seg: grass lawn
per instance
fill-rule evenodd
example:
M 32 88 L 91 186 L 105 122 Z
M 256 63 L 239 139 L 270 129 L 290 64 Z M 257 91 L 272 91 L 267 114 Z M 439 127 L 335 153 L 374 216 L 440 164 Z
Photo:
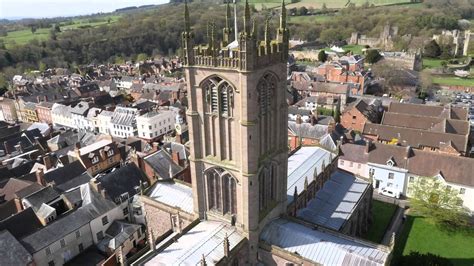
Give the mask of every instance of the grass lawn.
M 474 86 L 474 77 L 466 78 L 462 78 L 454 76 L 433 76 L 433 83 L 441 85 L 454 86 Z
M 365 238 L 365 239 L 369 240 L 373 242 L 380 243 L 382 240 L 388 227 L 395 212 L 398 206 L 391 204 L 375 200 L 372 201 L 372 206 L 373 222 Z
M 450 259 L 454 265 L 468 265 L 472 266 L 474 263 L 474 228 L 469 231 L 465 231 L 449 232 L 437 226 L 431 219 L 422 217 L 409 215 L 406 221 L 402 232 L 396 242 L 394 253 L 394 266 L 397 259 L 402 255 L 407 255 L 412 251 L 416 251 L 422 253 L 432 253 Z
M 424 58 L 423 59 L 423 68 L 427 68 L 429 69 L 433 68 L 437 68 L 441 67 L 441 62 L 444 61 L 440 59 Z

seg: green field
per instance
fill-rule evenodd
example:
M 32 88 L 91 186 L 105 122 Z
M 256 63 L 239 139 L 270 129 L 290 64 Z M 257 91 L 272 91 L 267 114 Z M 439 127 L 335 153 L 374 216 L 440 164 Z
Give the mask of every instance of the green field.
M 0 37 L 0 40 L 3 40 L 7 48 L 17 45 L 23 45 L 34 39 L 41 40 L 45 40 L 49 37 L 50 31 L 50 29 L 46 29 L 42 28 L 41 29 L 37 29 L 37 31 L 33 34 L 30 29 L 21 30 L 9 32 L 7 36 Z
M 311 24 L 324 22 L 329 20 L 335 16 L 332 15 L 314 15 L 310 16 L 290 16 L 289 19 L 289 23 L 296 24 Z
M 341 47 L 347 52 L 350 51 L 354 54 L 362 54 L 362 49 L 364 49 L 364 46 L 360 45 L 346 45 Z M 333 51 L 329 48 L 331 47 L 327 47 L 323 49 L 326 51 Z
M 367 234 L 364 238 L 373 242 L 380 243 L 382 240 L 388 227 L 397 208 L 397 206 L 392 204 L 387 203 L 375 200 L 372 200 L 372 209 L 373 221 Z
M 407 255 L 412 251 L 416 251 L 422 253 L 432 253 L 450 259 L 454 265 L 468 265 L 472 266 L 474 263 L 474 229 L 461 231 L 448 231 L 439 227 L 431 220 L 427 218 L 414 216 L 408 216 L 401 234 L 397 240 L 394 253 L 394 258 L 395 262 L 401 255 Z
M 7 48 L 12 47 L 16 45 L 23 45 L 34 39 L 36 39 L 40 41 L 48 39 L 50 34 L 51 28 L 40 28 L 33 34 L 29 28 L 28 29 L 13 31 L 8 32 L 7 36 L 0 37 L 0 40 L 3 40 Z M 90 22 L 89 19 L 81 19 L 73 20 L 74 23 L 70 25 L 61 25 L 61 31 L 64 31 L 76 29 L 83 27 L 96 27 L 108 24 L 107 18 L 110 18 L 110 23 L 116 22 L 121 17 L 118 15 L 113 15 L 105 17 L 100 17 L 100 21 Z
M 466 78 L 462 78 L 454 76 L 446 76 L 448 77 L 442 76 L 444 77 L 438 76 L 433 76 L 433 83 L 441 85 L 452 86 L 470 86 L 474 87 L 474 77 Z

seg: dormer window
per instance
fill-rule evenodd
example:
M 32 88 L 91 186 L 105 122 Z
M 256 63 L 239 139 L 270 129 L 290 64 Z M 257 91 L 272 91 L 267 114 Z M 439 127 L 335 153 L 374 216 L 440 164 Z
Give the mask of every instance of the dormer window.
M 388 166 L 393 167 L 395 166 L 395 162 L 392 156 L 386 163 Z
M 114 153 L 113 149 L 111 149 L 108 151 L 107 152 L 108 157 L 110 157 L 114 155 Z
M 96 164 L 100 161 L 99 160 L 98 156 L 94 156 L 91 161 L 92 161 L 92 164 Z

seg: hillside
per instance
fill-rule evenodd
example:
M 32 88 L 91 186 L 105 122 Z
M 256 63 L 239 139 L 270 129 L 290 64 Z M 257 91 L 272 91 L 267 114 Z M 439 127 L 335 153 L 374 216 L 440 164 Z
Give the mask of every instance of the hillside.
M 170 55 L 179 54 L 180 34 L 183 28 L 183 8 L 181 4 L 169 4 L 141 11 L 116 14 L 100 14 L 99 16 L 64 20 L 60 21 L 60 31 L 52 33 L 51 28 L 55 21 L 45 21 L 49 29 L 37 28 L 32 41 L 28 34 L 28 28 L 24 28 L 14 36 L 15 43 L 8 41 L 8 37 L 12 38 L 13 32 L 3 39 L 6 43 L 0 43 L 0 87 L 5 85 L 2 81 L 26 70 L 54 67 L 64 67 L 74 69 L 77 65 L 93 63 L 120 62 L 126 59 L 135 59 L 138 54 L 155 55 Z M 474 9 L 474 0 L 451 0 L 449 4 L 442 0 L 432 0 L 428 3 L 414 5 L 405 5 L 372 7 L 368 6 L 345 8 L 339 11 L 316 9 L 318 15 L 303 15 L 289 17 L 290 37 L 308 40 L 317 40 L 328 43 L 348 38 L 352 32 L 357 31 L 370 36 L 377 36 L 386 23 L 398 26 L 400 35 L 409 34 L 413 36 L 428 36 L 442 29 L 454 29 L 458 27 L 457 20 L 461 18 L 473 19 Z M 207 35 L 206 23 L 215 21 L 219 39 L 226 6 L 198 2 L 190 4 L 191 18 L 197 42 L 203 42 Z M 264 18 L 272 16 L 272 34 L 277 23 L 278 9 L 265 9 L 258 11 L 254 8 L 253 15 L 257 15 L 258 23 L 263 23 Z M 310 0 L 303 0 L 300 4 Z M 24 25 L 12 25 L 20 27 Z

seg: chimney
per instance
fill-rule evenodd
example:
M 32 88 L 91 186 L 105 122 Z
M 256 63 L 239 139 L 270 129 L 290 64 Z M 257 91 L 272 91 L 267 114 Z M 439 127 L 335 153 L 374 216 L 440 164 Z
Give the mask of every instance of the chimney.
M 367 155 L 370 151 L 371 147 L 372 144 L 370 140 L 367 140 L 365 146 L 365 152 Z
M 100 157 L 105 160 L 107 159 L 106 153 L 104 149 L 100 149 L 99 154 L 100 152 Z
M 314 114 L 312 115 L 310 121 L 311 119 L 311 125 L 313 126 L 317 124 L 318 120 L 317 115 Z
M 41 97 L 39 96 L 35 97 L 37 98 L 37 103 L 40 103 L 41 101 Z
M 300 114 L 297 114 L 296 120 L 296 124 L 302 124 L 302 118 Z
M 152 148 L 153 147 L 151 152 L 149 153 L 151 153 L 155 152 L 159 150 L 159 143 L 157 142 L 153 142 L 152 144 Z
M 80 142 L 76 142 L 74 152 L 75 150 L 75 154 L 77 158 L 78 159 L 79 159 L 81 155 L 80 152 L 81 145 Z
M 44 172 L 42 168 L 40 168 L 36 170 L 36 180 L 38 184 L 43 185 L 45 184 L 44 179 Z
M 14 151 L 11 151 L 9 148 L 8 142 L 7 141 L 3 141 L 5 142 L 3 143 L 5 148 L 5 152 L 6 154 L 10 154 Z
M 21 142 L 18 142 L 17 145 L 14 146 L 15 150 L 19 152 L 19 153 L 23 153 Z
M 181 165 L 180 162 L 179 153 L 176 151 L 172 151 L 172 159 L 176 164 Z
M 55 100 L 57 100 L 57 95 L 55 93 L 53 96 L 54 101 Z
M 44 101 L 47 102 L 48 102 L 48 96 L 46 94 L 44 97 Z
M 48 152 L 43 158 L 43 163 L 45 166 L 46 170 L 48 170 L 52 168 L 52 165 L 51 156 Z
M 100 192 L 103 198 L 107 198 L 108 197 L 108 193 L 107 193 L 106 189 L 102 189 Z
M 404 159 L 406 159 L 410 158 L 412 153 L 411 146 L 407 146 L 406 149 L 406 151 Z

